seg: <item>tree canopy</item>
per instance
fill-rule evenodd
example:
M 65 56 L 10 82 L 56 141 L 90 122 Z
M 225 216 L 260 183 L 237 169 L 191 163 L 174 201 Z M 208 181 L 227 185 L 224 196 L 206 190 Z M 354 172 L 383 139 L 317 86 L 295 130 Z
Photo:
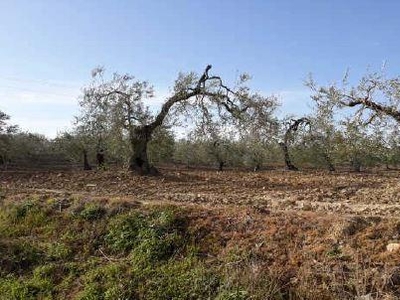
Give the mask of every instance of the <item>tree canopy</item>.
M 313 92 L 313 99 L 318 103 L 329 103 L 339 108 L 349 107 L 356 109 L 354 117 L 363 119 L 365 124 L 369 124 L 378 118 L 383 118 L 390 117 L 400 124 L 400 77 L 387 78 L 382 72 L 374 72 L 363 76 L 357 84 L 353 86 L 349 86 L 347 73 L 341 84 L 343 85 L 332 84 L 325 86 L 320 86 L 311 78 L 307 83 Z
M 110 79 L 105 79 L 105 71 L 102 67 L 93 70 L 92 75 L 93 79 L 90 85 L 84 88 L 84 94 L 80 103 L 82 111 L 77 123 L 100 135 L 105 135 L 112 132 L 112 136 L 127 137 L 130 143 L 131 149 L 130 169 L 146 175 L 156 170 L 149 164 L 147 153 L 147 146 L 157 128 L 170 124 L 174 124 L 184 117 L 192 119 L 197 126 L 202 127 L 210 126 L 216 122 L 232 125 L 246 124 L 254 126 L 267 123 L 276 104 L 276 97 L 267 97 L 252 91 L 246 84 L 250 78 L 247 74 L 241 75 L 233 87 L 226 85 L 221 76 L 210 74 L 211 66 L 209 64 L 201 75 L 194 73 L 180 73 L 174 84 L 171 95 L 166 98 L 159 112 L 153 113 L 146 104 L 146 100 L 154 96 L 154 88 L 146 81 L 141 81 L 128 74 L 122 75 L 114 73 Z

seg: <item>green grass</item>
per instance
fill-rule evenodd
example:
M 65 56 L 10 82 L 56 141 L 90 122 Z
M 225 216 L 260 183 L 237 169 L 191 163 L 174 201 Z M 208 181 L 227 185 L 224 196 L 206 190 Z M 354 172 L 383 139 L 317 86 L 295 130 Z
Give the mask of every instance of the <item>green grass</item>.
M 76 204 L 73 200 L 67 209 L 60 210 L 53 199 L 40 199 L 32 197 L 23 201 L 12 203 L 3 203 L 0 207 L 0 250 L 2 254 L 0 261 L 0 295 L 5 299 L 110 299 L 244 299 L 245 293 L 224 290 L 224 275 L 218 268 L 200 257 L 193 233 L 188 228 L 189 221 L 184 210 L 171 206 L 157 206 L 125 209 L 117 213 L 115 208 L 91 202 Z
M 225 220 L 217 213 L 206 221 L 203 217 L 209 213 L 168 205 L 131 205 L 110 200 L 62 199 L 62 206 L 58 199 L 33 196 L 23 200 L 13 201 L 4 200 L 0 205 L 0 299 L 142 299 L 159 300 L 214 299 L 218 300 L 267 299 L 277 300 L 290 299 L 354 299 L 354 295 L 366 293 L 370 290 L 381 290 L 396 295 L 399 285 L 394 272 L 390 284 L 376 282 L 374 287 L 367 285 L 375 275 L 366 273 L 367 269 L 351 269 L 358 264 L 350 264 L 345 271 L 334 273 L 331 267 L 344 264 L 351 259 L 348 248 L 341 248 L 330 244 L 320 251 L 321 271 L 308 261 L 303 261 L 297 269 L 288 269 L 283 265 L 273 265 L 276 250 L 291 244 L 296 237 L 290 222 L 284 226 L 281 218 L 276 220 L 282 227 L 274 234 L 264 235 L 265 245 L 245 234 L 240 217 L 236 227 L 227 228 L 218 224 Z M 232 238 L 237 234 L 243 234 L 244 239 L 240 237 Z M 258 251 L 263 244 L 265 249 Z

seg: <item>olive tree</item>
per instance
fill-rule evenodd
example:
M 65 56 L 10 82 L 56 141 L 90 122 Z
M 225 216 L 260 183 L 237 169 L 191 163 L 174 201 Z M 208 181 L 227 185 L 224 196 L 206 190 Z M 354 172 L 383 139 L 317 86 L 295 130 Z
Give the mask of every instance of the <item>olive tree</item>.
M 387 78 L 383 73 L 371 73 L 362 77 L 358 84 L 354 86 L 349 86 L 347 73 L 341 85 L 333 84 L 325 86 L 318 86 L 312 78 L 308 80 L 307 84 L 313 92 L 313 98 L 316 102 L 323 103 L 330 103 L 340 109 L 346 107 L 355 109 L 354 113 L 354 117 L 361 119 L 364 125 L 368 125 L 375 120 L 389 118 L 400 124 L 400 77 Z
M 344 161 L 349 162 L 354 171 L 359 172 L 365 167 L 370 167 L 383 164 L 388 166 L 390 156 L 395 150 L 395 146 L 391 150 L 390 139 L 390 131 L 387 125 L 383 128 L 381 123 L 373 123 L 366 127 L 360 120 L 348 117 L 345 120 L 341 122 L 341 128 L 342 141 L 340 150 Z
M 0 112 L 0 131 L 2 134 L 5 130 L 7 124 L 6 121 L 9 120 L 9 116 L 3 112 L 1 110 Z
M 239 146 L 242 157 L 242 164 L 251 168 L 255 171 L 259 170 L 267 160 L 274 156 L 274 148 L 278 143 L 277 138 L 279 131 L 279 123 L 274 114 L 278 105 L 278 99 L 274 96 L 270 96 L 269 105 L 260 105 L 257 109 L 253 111 L 253 115 L 245 122 L 241 122 L 239 129 L 240 137 L 240 144 Z
M 296 119 L 292 118 L 285 122 L 284 123 L 285 125 L 285 129 L 282 141 L 279 143 L 283 152 L 285 164 L 287 169 L 291 171 L 298 171 L 298 168 L 293 164 L 292 159 L 289 152 L 289 148 L 295 139 L 296 132 L 302 127 L 309 126 L 310 122 L 309 118 L 305 117 L 301 117 Z
M 129 74 L 121 75 L 116 73 L 109 79 L 105 79 L 105 72 L 103 68 L 97 68 L 92 72 L 93 80 L 91 84 L 83 89 L 84 94 L 80 104 L 82 108 L 82 122 L 90 122 L 95 119 L 100 122 L 105 130 L 114 131 L 123 131 L 128 138 L 131 149 L 129 169 L 140 174 L 149 174 L 157 171 L 149 162 L 148 155 L 148 144 L 152 140 L 154 132 L 169 121 L 173 124 L 184 116 L 195 118 L 198 125 L 202 126 L 210 120 L 218 119 L 227 123 L 234 123 L 238 120 L 250 119 L 256 115 L 260 108 L 270 106 L 271 99 L 250 91 L 245 84 L 250 77 L 242 75 L 235 87 L 228 87 L 220 76 L 210 74 L 211 66 L 209 64 L 201 75 L 194 73 L 180 74 L 176 80 L 170 96 L 167 97 L 159 112 L 155 113 L 145 105 L 145 100 L 154 96 L 153 88 L 148 82 L 137 80 Z
M 391 128 L 391 130 L 387 133 L 387 137 L 386 141 L 387 145 L 385 153 L 383 153 L 384 158 L 383 159 L 383 160 L 386 165 L 387 169 L 391 169 L 391 166 L 395 166 L 397 167 L 400 163 L 400 128 L 396 127 L 395 128 Z
M 347 122 L 353 132 L 358 131 L 364 131 L 361 127 L 365 127 L 372 124 L 376 126 L 379 124 L 387 129 L 389 124 L 396 123 L 398 128 L 400 121 L 400 77 L 387 78 L 382 72 L 370 73 L 362 77 L 356 85 L 350 86 L 348 82 L 348 73 L 344 78 L 341 84 L 331 84 L 324 86 L 319 86 L 311 77 L 306 84 L 311 88 L 313 94 L 312 99 L 321 105 L 333 106 L 337 109 L 349 108 L 352 117 Z M 361 128 L 354 128 L 356 126 Z
M 340 137 L 337 125 L 337 121 L 335 118 L 335 106 L 329 102 L 322 102 L 314 101 L 313 113 L 309 116 L 310 124 L 310 129 L 305 138 L 307 143 L 312 149 L 311 153 L 312 159 L 311 163 L 314 164 L 326 166 L 329 171 L 335 171 L 335 162 L 338 150 L 340 146 Z
M 18 126 L 14 125 L 9 125 L 8 122 L 10 120 L 10 116 L 5 113 L 2 111 L 0 111 L 0 134 L 11 134 L 16 132 L 17 130 L 18 132 Z
M 197 131 L 195 134 L 197 140 L 201 142 L 204 146 L 205 153 L 208 160 L 211 165 L 217 164 L 219 171 L 223 171 L 224 167 L 228 165 L 233 165 L 236 161 L 235 157 L 238 154 L 234 146 L 235 140 L 235 132 L 220 124 L 216 123 L 211 123 L 208 127 L 208 131 L 205 132 L 201 131 Z
M 9 155 L 11 151 L 11 146 L 13 134 L 14 134 L 18 131 L 18 127 L 14 125 L 9 125 L 8 122 L 10 118 L 10 116 L 5 113 L 1 111 L 0 112 L 0 165 L 6 165 L 9 160 Z
M 58 135 L 52 142 L 55 149 L 65 154 L 66 158 L 71 162 L 83 162 L 83 170 L 91 170 L 92 168 L 89 157 L 90 148 L 92 137 L 84 134 L 80 131 L 76 130 L 72 132 L 64 132 Z

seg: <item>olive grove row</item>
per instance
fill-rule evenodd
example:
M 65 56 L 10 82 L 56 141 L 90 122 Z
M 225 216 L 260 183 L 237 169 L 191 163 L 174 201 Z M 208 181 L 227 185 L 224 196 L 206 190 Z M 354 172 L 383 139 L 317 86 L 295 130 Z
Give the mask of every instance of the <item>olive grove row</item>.
M 175 81 L 169 95 L 158 110 L 150 109 L 149 102 L 155 93 L 150 83 L 136 79 L 133 75 L 116 73 L 109 76 L 102 67 L 92 71 L 92 81 L 83 90 L 83 94 L 79 101 L 81 112 L 75 119 L 74 129 L 60 134 L 51 141 L 37 134 L 22 132 L 15 126 L 10 125 L 9 116 L 0 111 L 0 166 L 6 167 L 16 161 L 28 161 L 38 155 L 55 155 L 68 161 L 81 164 L 86 170 L 96 166 L 120 165 L 140 174 L 157 174 L 157 166 L 163 164 L 177 164 L 189 167 L 210 166 L 222 170 L 226 167 L 243 167 L 255 170 L 283 165 L 290 170 L 306 167 L 326 168 L 333 172 L 337 167 L 348 166 L 359 172 L 363 167 L 376 166 L 395 167 L 400 161 L 400 142 L 399 133 L 400 111 L 400 78 L 387 78 L 381 73 L 369 73 L 353 86 L 348 85 L 347 75 L 340 84 L 320 86 L 311 78 L 306 82 L 313 102 L 312 111 L 307 115 L 278 118 L 275 113 L 279 103 L 277 96 L 254 93 L 248 86 L 250 76 L 243 74 L 233 83 L 226 83 L 222 77 L 213 73 L 212 66 L 208 65 L 202 73 L 181 73 Z

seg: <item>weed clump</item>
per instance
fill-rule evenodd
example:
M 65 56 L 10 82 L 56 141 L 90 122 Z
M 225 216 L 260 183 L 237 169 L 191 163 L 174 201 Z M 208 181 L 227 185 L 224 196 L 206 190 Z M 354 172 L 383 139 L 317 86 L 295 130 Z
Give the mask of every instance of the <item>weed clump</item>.
M 28 242 L 26 241 L 14 241 L 6 242 L 0 241 L 0 251 L 1 255 L 0 260 L 0 274 L 4 275 L 12 273 L 13 274 L 21 274 L 32 269 L 36 265 L 43 263 L 44 255 L 42 251 Z
M 37 275 L 35 275 L 27 280 L 22 280 L 13 275 L 9 275 L 0 279 L 0 294 L 4 300 L 14 300 L 19 299 L 23 300 L 28 299 L 28 300 L 41 299 L 53 299 L 54 293 L 54 286 L 49 278 L 43 278 Z
M 135 289 L 136 285 L 130 275 L 128 269 L 128 265 L 121 263 L 113 263 L 99 266 L 96 268 L 91 269 L 82 276 L 82 280 L 84 285 L 83 289 L 79 294 L 77 298 L 82 300 L 97 299 L 111 300 L 114 299 L 137 299 Z
M 152 280 L 147 282 L 140 290 L 141 299 L 148 299 L 152 300 L 161 299 L 214 299 L 221 281 L 220 275 L 213 270 L 208 268 L 205 264 L 193 255 L 190 255 L 180 260 L 170 261 L 155 268 L 152 275 Z
M 106 209 L 102 206 L 98 204 L 94 203 L 86 203 L 82 211 L 80 211 L 79 216 L 83 219 L 89 221 L 96 220 L 100 219 L 105 216 L 106 212 Z
M 165 209 L 156 209 L 150 213 L 136 212 L 116 216 L 110 223 L 107 235 L 105 236 L 106 246 L 115 254 L 126 254 L 131 252 L 131 256 L 133 260 L 139 260 L 144 259 L 145 261 L 152 262 L 169 259 L 175 253 L 179 252 L 185 244 L 185 220 L 177 216 L 176 212 L 171 208 Z

